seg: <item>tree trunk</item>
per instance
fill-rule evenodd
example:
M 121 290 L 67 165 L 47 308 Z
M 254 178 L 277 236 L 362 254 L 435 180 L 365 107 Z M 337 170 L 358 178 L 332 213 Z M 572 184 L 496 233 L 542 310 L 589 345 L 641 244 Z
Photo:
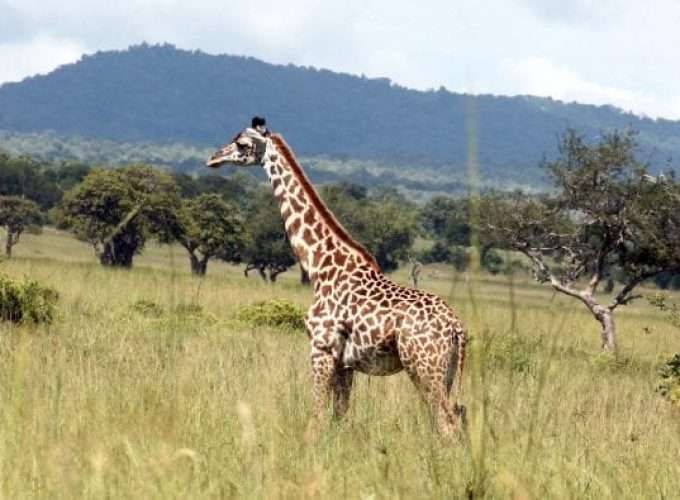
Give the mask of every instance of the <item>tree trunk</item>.
M 201 258 L 190 252 L 189 254 L 192 274 L 199 276 L 204 276 L 207 271 L 207 266 L 209 258 L 205 256 Z
M 98 255 L 100 262 L 103 266 L 110 267 L 131 268 L 136 247 L 134 249 L 131 245 L 123 244 L 114 240 L 104 244 L 103 249 Z
M 602 326 L 602 346 L 603 350 L 613 353 L 616 353 L 618 348 L 617 343 L 616 328 L 612 311 L 604 308 L 604 311 L 598 319 Z
M 8 231 L 7 233 L 5 249 L 6 257 L 11 259 L 12 255 L 13 239 L 12 233 Z
M 616 328 L 613 316 L 613 311 L 598 304 L 590 303 L 586 302 L 591 312 L 600 324 L 601 326 L 601 345 L 603 350 L 609 352 L 616 354 L 617 350 L 617 343 Z

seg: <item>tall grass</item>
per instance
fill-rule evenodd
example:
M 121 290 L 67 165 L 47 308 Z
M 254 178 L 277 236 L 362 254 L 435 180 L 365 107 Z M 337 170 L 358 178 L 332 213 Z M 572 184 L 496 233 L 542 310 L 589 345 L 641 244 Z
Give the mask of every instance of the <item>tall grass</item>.
M 471 296 L 466 281 L 441 269 L 436 277 L 427 269 L 421 277 L 425 287 L 445 297 L 467 322 L 472 336 L 470 363 L 464 385 L 464 400 L 469 412 L 468 435 L 454 446 L 442 446 L 426 411 L 405 374 L 384 378 L 358 377 L 347 420 L 329 426 L 316 441 L 308 439 L 306 430 L 310 415 L 310 380 L 306 336 L 267 328 L 252 328 L 234 319 L 239 307 L 278 296 L 305 307 L 311 300 L 311 290 L 298 286 L 295 271 L 272 286 L 244 277 L 238 268 L 215 263 L 204 280 L 189 275 L 187 257 L 176 247 L 150 247 L 130 271 L 111 271 L 98 266 L 88 248 L 62 234 L 50 232 L 29 237 L 16 248 L 17 259 L 0 264 L 0 270 L 16 277 L 27 275 L 60 292 L 59 316 L 52 326 L 0 326 L 0 498 L 460 498 L 671 498 L 680 496 L 680 416 L 654 392 L 656 365 L 680 349 L 680 335 L 643 301 L 622 312 L 620 320 L 622 358 L 616 362 L 599 355 L 598 325 L 575 305 L 518 276 L 510 288 L 506 280 L 481 276 Z M 159 305 L 159 314 L 148 314 L 133 305 L 141 300 Z

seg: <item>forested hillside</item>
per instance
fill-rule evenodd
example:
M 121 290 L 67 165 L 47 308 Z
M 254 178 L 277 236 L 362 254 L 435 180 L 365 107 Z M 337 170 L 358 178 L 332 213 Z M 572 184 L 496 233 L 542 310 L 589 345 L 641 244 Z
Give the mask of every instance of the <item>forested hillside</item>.
M 50 73 L 0 87 L 0 129 L 13 132 L 52 131 L 62 137 L 77 136 L 131 143 L 181 144 L 189 146 L 210 147 L 224 142 L 245 125 L 253 114 L 264 114 L 273 128 L 283 133 L 299 154 L 332 159 L 370 161 L 403 174 L 405 165 L 415 173 L 424 167 L 441 171 L 455 181 L 464 174 L 467 151 L 466 113 L 475 112 L 482 177 L 499 184 L 515 182 L 530 185 L 540 184 L 537 166 L 544 154 L 556 154 L 557 136 L 570 126 L 591 137 L 606 129 L 631 127 L 640 131 L 639 138 L 643 156 L 659 167 L 672 157 L 680 157 L 680 122 L 639 118 L 614 108 L 562 103 L 554 100 L 531 97 L 468 96 L 441 90 L 426 92 L 405 89 L 385 79 L 373 79 L 304 67 L 270 65 L 257 59 L 180 50 L 170 45 L 150 46 L 145 44 L 122 51 L 100 52 Z

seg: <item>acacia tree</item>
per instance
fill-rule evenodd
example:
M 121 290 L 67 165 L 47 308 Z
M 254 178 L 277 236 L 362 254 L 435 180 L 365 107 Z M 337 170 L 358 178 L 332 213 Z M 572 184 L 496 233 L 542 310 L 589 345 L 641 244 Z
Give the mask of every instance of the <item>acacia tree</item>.
M 11 259 L 12 253 L 12 249 L 19 241 L 22 234 L 27 230 L 40 230 L 43 223 L 43 216 L 37 204 L 33 201 L 16 196 L 0 196 L 0 226 L 4 228 L 6 233 L 5 252 L 7 257 Z
M 206 274 L 208 261 L 214 256 L 230 262 L 237 262 L 243 250 L 244 240 L 244 231 L 242 218 L 235 206 L 225 202 L 218 194 L 203 194 L 196 198 L 183 201 L 178 213 L 174 238 L 186 249 L 189 255 L 192 273 L 201 276 Z
M 131 267 L 134 255 L 141 252 L 148 237 L 157 235 L 166 240 L 169 228 L 176 220 L 176 212 L 179 202 L 176 186 L 171 176 L 161 170 L 145 165 L 134 165 L 116 169 L 95 169 L 79 184 L 66 193 L 55 215 L 60 225 L 72 229 L 77 237 L 92 244 L 95 252 L 102 265 L 116 267 Z
M 497 246 L 521 252 L 530 259 L 537 281 L 550 284 L 557 291 L 581 301 L 601 325 L 602 349 L 616 352 L 617 342 L 614 312 L 618 307 L 629 303 L 638 297 L 632 293 L 640 283 L 663 272 L 677 272 L 680 268 L 680 186 L 673 176 L 652 177 L 634 155 L 635 143 L 632 133 L 615 132 L 604 135 L 597 144 L 588 144 L 583 137 L 570 130 L 561 138 L 559 158 L 544 165 L 551 177 L 555 188 L 552 194 L 531 198 L 519 193 L 508 195 L 491 195 L 480 200 L 479 211 L 480 229 L 483 239 Z M 608 302 L 596 293 L 601 282 L 606 279 L 614 268 L 624 280 L 622 286 Z

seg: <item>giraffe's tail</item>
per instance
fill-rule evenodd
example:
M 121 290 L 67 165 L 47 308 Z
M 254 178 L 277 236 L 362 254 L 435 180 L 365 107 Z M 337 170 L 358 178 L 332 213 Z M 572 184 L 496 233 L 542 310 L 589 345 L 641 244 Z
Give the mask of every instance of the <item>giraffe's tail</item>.
M 465 366 L 466 354 L 467 334 L 463 326 L 460 322 L 456 322 L 453 326 L 452 331 L 452 341 L 454 348 L 450 362 L 448 378 L 449 382 L 449 389 L 453 388 L 453 398 L 456 405 L 462 393 L 462 380 Z

